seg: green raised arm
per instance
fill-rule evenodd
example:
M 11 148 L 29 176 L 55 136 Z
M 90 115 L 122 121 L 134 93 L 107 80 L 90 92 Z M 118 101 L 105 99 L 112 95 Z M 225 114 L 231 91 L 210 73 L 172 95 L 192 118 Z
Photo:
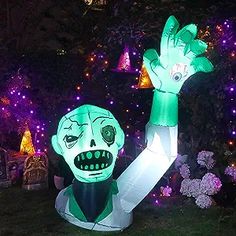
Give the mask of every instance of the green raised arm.
M 162 34 L 160 56 L 158 54 L 155 49 L 148 49 L 144 54 L 143 61 L 152 82 L 155 88 L 153 103 L 150 119 L 151 123 L 164 126 L 173 126 L 177 125 L 178 115 L 177 113 L 178 109 L 178 100 L 177 96 L 184 82 L 192 75 L 198 72 L 209 72 L 213 70 L 213 65 L 205 56 L 199 56 L 207 50 L 207 44 L 202 41 L 195 38 L 197 34 L 197 27 L 193 24 L 189 24 L 178 31 L 179 25 L 178 21 L 174 16 L 170 16 L 166 23 Z

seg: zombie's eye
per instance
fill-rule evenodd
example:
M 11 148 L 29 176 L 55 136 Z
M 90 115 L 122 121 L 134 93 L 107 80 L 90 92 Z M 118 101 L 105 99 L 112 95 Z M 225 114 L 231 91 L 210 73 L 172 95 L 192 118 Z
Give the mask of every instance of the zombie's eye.
M 67 141 L 65 142 L 72 142 L 77 140 L 78 138 L 78 137 L 71 135 L 67 135 L 63 138 Z
M 113 144 L 115 140 L 116 131 L 114 127 L 110 125 L 106 125 L 108 126 L 103 127 L 101 130 L 102 137 L 103 139 L 108 145 L 109 146 Z
M 70 149 L 71 148 L 75 145 L 79 137 L 71 135 L 66 135 L 63 140 L 65 143 L 66 147 Z
M 180 81 L 182 78 L 182 74 L 179 72 L 177 72 L 173 74 L 172 79 L 175 81 Z

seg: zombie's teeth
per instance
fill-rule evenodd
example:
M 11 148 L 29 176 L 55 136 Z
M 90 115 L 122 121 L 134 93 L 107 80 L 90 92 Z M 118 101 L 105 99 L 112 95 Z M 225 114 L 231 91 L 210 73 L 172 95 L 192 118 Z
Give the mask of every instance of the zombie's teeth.
M 76 167 L 82 170 L 89 171 L 94 171 L 101 170 L 108 167 L 112 164 L 113 159 L 113 155 L 109 151 L 103 150 L 92 150 L 90 151 L 81 153 L 75 158 L 74 163 Z
M 97 164 L 93 165 L 95 164 L 85 165 L 80 165 L 80 168 L 79 169 L 83 170 L 87 170 L 91 171 L 100 170 L 105 168 L 108 167 L 109 164 L 107 163 L 100 163 L 102 164 Z

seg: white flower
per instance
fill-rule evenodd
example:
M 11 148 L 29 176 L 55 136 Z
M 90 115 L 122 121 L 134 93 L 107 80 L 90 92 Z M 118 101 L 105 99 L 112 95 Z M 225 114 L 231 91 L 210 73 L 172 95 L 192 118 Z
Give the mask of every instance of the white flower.
M 190 191 L 189 190 L 191 182 L 191 180 L 189 179 L 185 179 L 181 182 L 181 186 L 180 191 L 182 194 L 183 195 L 190 197 L 191 197 Z
M 189 187 L 188 191 L 189 189 L 189 194 L 193 197 L 195 198 L 201 194 L 200 183 L 201 183 L 201 179 L 192 179 L 190 183 Z
M 175 160 L 175 168 L 178 169 L 182 166 L 181 165 L 185 164 L 186 160 L 187 162 L 188 155 L 183 155 L 177 154 L 177 156 Z
M 208 170 L 213 168 L 215 164 L 215 160 L 211 157 L 215 154 L 213 152 L 207 151 L 202 151 L 198 153 L 197 162 L 198 164 L 207 168 Z
M 220 189 L 222 185 L 220 179 L 217 177 L 212 173 L 208 173 L 204 175 L 200 184 L 200 188 L 201 192 L 206 194 L 209 195 L 213 195 L 217 193 Z
M 188 179 L 190 176 L 190 168 L 188 164 L 183 164 L 182 166 L 181 164 L 180 170 L 180 174 L 183 178 Z
M 213 201 L 212 201 L 211 197 L 208 196 L 204 194 L 200 194 L 202 195 L 199 195 L 196 199 L 195 203 L 201 208 L 203 209 L 205 208 L 209 208 L 212 204 Z
M 225 173 L 225 174 L 231 176 L 234 182 L 235 181 L 236 183 L 236 166 L 228 166 L 227 168 L 226 166 Z

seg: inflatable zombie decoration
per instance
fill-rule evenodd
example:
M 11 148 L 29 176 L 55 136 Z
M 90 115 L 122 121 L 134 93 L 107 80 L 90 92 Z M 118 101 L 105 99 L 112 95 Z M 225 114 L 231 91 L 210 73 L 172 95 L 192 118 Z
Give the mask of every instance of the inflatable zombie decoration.
M 178 31 L 179 23 L 172 15 L 167 21 L 162 34 L 160 57 L 154 49 L 147 50 L 144 54 L 144 65 L 155 88 L 149 123 L 146 126 L 146 134 L 147 146 L 116 181 L 111 178 L 118 152 L 124 144 L 124 134 L 118 122 L 112 114 L 107 110 L 91 105 L 83 105 L 65 115 L 59 122 L 57 134 L 52 137 L 52 144 L 55 151 L 63 157 L 71 169 L 75 177 L 73 183 L 58 194 L 56 201 L 56 209 L 61 216 L 71 223 L 86 229 L 102 231 L 115 231 L 122 230 L 132 224 L 132 211 L 145 197 L 158 182 L 176 158 L 177 152 L 178 93 L 186 80 L 192 75 L 199 71 L 206 72 L 212 71 L 213 67 L 208 59 L 199 55 L 205 52 L 207 45 L 203 42 L 196 39 L 197 29 L 194 24 L 188 25 Z

